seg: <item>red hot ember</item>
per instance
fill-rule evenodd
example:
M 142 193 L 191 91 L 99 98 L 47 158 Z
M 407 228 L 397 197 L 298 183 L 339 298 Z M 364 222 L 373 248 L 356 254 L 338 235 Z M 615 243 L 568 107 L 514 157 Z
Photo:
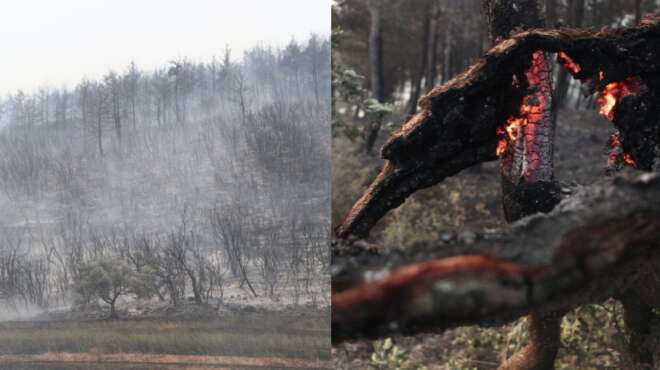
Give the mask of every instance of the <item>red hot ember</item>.
M 553 131 L 551 115 L 552 86 L 550 65 L 543 51 L 535 51 L 533 55 L 532 65 L 525 73 L 531 93 L 524 97 L 518 115 L 509 117 L 505 125 L 498 129 L 500 139 L 497 149 L 497 153 L 502 159 L 502 172 L 512 183 L 544 181 L 552 180 L 552 147 Z
M 607 165 L 609 169 L 619 169 L 622 165 L 624 163 L 636 168 L 638 167 L 632 156 L 628 153 L 624 153 L 622 146 L 619 132 L 617 132 L 611 136 L 609 141 L 610 151 Z
M 558 59 L 561 64 L 573 74 L 578 74 L 581 70 L 581 69 L 580 65 L 574 62 L 565 52 L 562 51 L 558 53 Z
M 622 81 L 609 83 L 599 92 L 598 102 L 600 106 L 600 113 L 612 122 L 615 117 L 615 108 L 617 103 L 627 96 L 636 95 L 645 92 L 646 88 L 641 78 L 637 76 L 633 76 Z M 609 145 L 611 149 L 608 160 L 608 168 L 619 168 L 624 163 L 636 168 L 638 166 L 631 154 L 624 152 L 621 141 L 620 135 L 617 131 L 610 139 Z M 603 76 L 601 71 L 601 77 Z

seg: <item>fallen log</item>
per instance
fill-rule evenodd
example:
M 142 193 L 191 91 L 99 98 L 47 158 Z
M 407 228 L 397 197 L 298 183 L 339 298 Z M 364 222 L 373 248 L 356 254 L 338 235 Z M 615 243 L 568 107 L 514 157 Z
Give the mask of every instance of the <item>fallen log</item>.
M 532 215 L 517 222 L 498 233 L 485 234 L 471 243 L 423 243 L 398 251 L 384 253 L 351 247 L 336 247 L 333 253 L 332 335 L 335 342 L 350 338 L 382 336 L 393 333 L 414 333 L 441 330 L 464 325 L 497 325 L 514 320 L 531 312 L 565 312 L 582 304 L 598 302 L 622 294 L 632 286 L 646 286 L 645 303 L 660 308 L 657 292 L 658 282 L 655 273 L 660 265 L 660 174 L 640 174 L 616 177 L 579 190 L 576 195 L 563 201 L 551 213 Z
M 443 85 L 435 88 L 420 100 L 421 111 L 415 115 L 396 132 L 382 148 L 381 155 L 386 161 L 380 173 L 353 207 L 335 232 L 339 238 L 365 237 L 376 222 L 390 210 L 399 206 L 413 192 L 436 184 L 470 166 L 497 159 L 509 120 L 520 114 L 520 108 L 528 86 L 525 73 L 531 66 L 533 53 L 539 50 L 558 53 L 560 61 L 576 79 L 582 81 L 586 93 L 600 92 L 604 115 L 612 120 L 619 133 L 611 141 L 617 152 L 613 154 L 614 163 L 627 163 L 639 169 L 650 170 L 657 167 L 660 156 L 660 103 L 660 16 L 649 16 L 638 27 L 625 29 L 585 30 L 563 28 L 555 30 L 532 30 L 519 33 L 495 46 L 484 57 L 462 74 Z M 551 198 L 547 204 L 554 204 Z

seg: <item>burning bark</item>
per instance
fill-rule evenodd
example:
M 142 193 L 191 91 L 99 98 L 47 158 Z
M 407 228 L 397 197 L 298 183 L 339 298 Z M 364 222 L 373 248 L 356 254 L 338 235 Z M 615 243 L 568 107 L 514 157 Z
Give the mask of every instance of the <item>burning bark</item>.
M 583 82 L 588 92 L 603 90 L 610 83 L 622 81 L 637 75 L 646 87 L 646 92 L 620 97 L 613 109 L 615 127 L 619 130 L 622 150 L 643 170 L 651 170 L 660 156 L 660 123 L 657 119 L 660 115 L 660 51 L 660 16 L 646 18 L 637 28 L 598 31 L 572 29 L 532 30 L 519 33 L 499 43 L 467 71 L 445 84 L 435 88 L 420 100 L 421 111 L 414 116 L 395 133 L 382 148 L 381 153 L 386 162 L 380 174 L 372 183 L 336 230 L 339 238 L 365 237 L 372 226 L 390 210 L 402 204 L 409 195 L 418 190 L 434 185 L 466 168 L 479 163 L 496 159 L 503 125 L 510 117 L 518 117 L 530 84 L 526 79 L 512 76 L 524 76 L 533 64 L 533 53 L 537 51 L 564 53 L 573 76 Z M 556 192 L 546 192 L 553 189 L 552 183 L 545 183 L 546 208 L 554 206 Z
M 508 118 L 504 127 L 498 130 L 501 136 L 498 145 L 497 154 L 502 156 L 502 175 L 514 184 L 553 180 L 553 152 L 552 147 L 554 132 L 551 114 L 552 95 L 551 72 L 550 65 L 543 51 L 537 51 L 532 54 L 532 63 L 530 67 L 525 73 L 530 93 L 524 96 L 518 114 Z
M 349 338 L 432 331 L 473 324 L 490 325 L 508 322 L 534 311 L 542 315 L 551 312 L 564 312 L 583 304 L 601 301 L 609 297 L 621 295 L 646 281 L 656 282 L 645 285 L 658 287 L 654 272 L 660 264 L 660 174 L 644 174 L 610 179 L 581 190 L 573 197 L 565 200 L 551 213 L 531 216 L 513 224 L 498 234 L 485 234 L 472 244 L 419 244 L 403 250 L 383 253 L 338 247 L 333 251 L 333 340 L 340 341 Z M 644 295 L 645 304 L 660 308 L 660 295 L 656 292 Z

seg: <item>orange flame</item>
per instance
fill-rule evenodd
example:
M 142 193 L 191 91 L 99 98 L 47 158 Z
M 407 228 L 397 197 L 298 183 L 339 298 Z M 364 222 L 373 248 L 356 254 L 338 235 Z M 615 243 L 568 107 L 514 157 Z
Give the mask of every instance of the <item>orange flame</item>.
M 500 137 L 496 151 L 497 156 L 504 154 L 507 150 L 509 142 L 516 142 L 521 134 L 523 126 L 527 126 L 528 120 L 525 116 L 528 114 L 524 112 L 532 110 L 533 109 L 524 103 L 520 110 L 522 117 L 508 117 L 506 125 L 502 128 L 498 128 L 497 132 Z
M 566 68 L 573 74 L 578 74 L 581 70 L 581 66 L 573 61 L 565 52 L 561 51 L 558 54 L 558 59 L 562 64 L 565 68 Z
M 623 81 L 607 84 L 598 97 L 598 102 L 601 107 L 600 109 L 600 113 L 611 121 L 614 119 L 614 109 L 618 101 L 619 101 L 625 97 L 638 94 L 641 88 L 641 79 L 635 76 L 627 78 Z

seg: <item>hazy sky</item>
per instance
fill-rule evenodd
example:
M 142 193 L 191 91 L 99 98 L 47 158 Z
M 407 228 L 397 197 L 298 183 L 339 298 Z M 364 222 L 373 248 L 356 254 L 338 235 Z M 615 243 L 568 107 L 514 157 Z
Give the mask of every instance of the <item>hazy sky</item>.
M 121 71 L 133 59 L 142 70 L 162 66 L 174 57 L 185 56 L 196 61 L 209 61 L 213 55 L 221 56 L 226 45 L 231 46 L 233 58 L 239 58 L 245 49 L 264 41 L 281 47 L 294 37 L 302 41 L 311 33 L 330 35 L 330 0 L 58 0 L 5 0 L 0 8 L 0 96 L 21 89 L 32 91 L 42 85 L 73 87 L 82 77 L 97 78 L 111 69 Z

